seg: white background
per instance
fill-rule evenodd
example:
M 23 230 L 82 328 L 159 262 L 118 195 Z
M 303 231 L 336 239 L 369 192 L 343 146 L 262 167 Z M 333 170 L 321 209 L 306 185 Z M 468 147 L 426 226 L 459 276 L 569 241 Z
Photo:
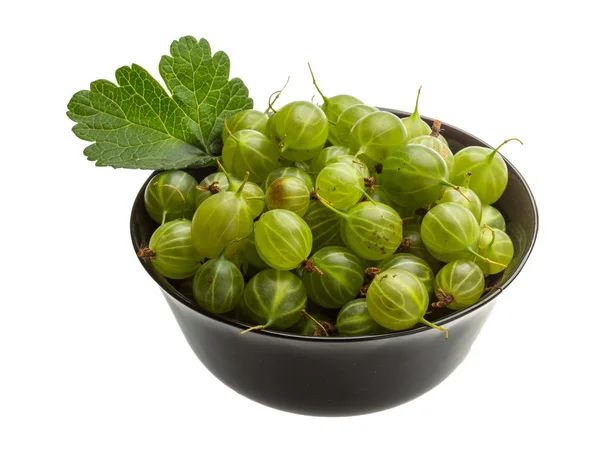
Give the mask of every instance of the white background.
M 19 2 L 19 6 L 3 6 L 0 46 L 1 179 L 0 302 L 0 449 L 181 449 L 214 448 L 345 449 L 430 447 L 449 449 L 551 448 L 598 449 L 600 440 L 595 433 L 599 404 L 598 245 L 599 96 L 598 23 L 590 2 L 361 2 L 162 2 Z M 65 112 L 70 96 L 98 78 L 113 80 L 116 68 L 136 62 L 158 77 L 158 63 L 172 41 L 186 35 L 207 38 L 214 50 L 226 50 L 232 61 L 231 73 L 247 82 L 258 109 L 265 109 L 267 97 L 292 76 L 281 103 L 314 95 L 306 65 L 310 61 L 325 94 L 352 93 L 368 104 L 411 110 L 418 87 L 423 84 L 420 112 L 462 128 L 495 145 L 510 137 L 519 137 L 525 145 L 509 144 L 501 151 L 529 181 L 540 208 L 541 225 L 537 245 L 523 272 L 503 294 L 465 362 L 443 384 L 413 402 L 382 413 L 343 419 L 305 417 L 272 410 L 239 396 L 210 375 L 189 348 L 159 290 L 140 265 L 131 246 L 128 225 L 131 203 L 149 172 L 96 167 L 81 154 L 86 144 L 74 136 Z

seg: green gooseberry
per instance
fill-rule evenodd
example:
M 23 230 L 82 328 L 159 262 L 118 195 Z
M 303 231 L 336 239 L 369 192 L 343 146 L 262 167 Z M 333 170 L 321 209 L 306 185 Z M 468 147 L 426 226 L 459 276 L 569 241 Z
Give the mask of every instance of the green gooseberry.
M 441 126 L 441 121 L 435 119 L 430 135 L 417 136 L 409 140 L 408 144 L 420 144 L 428 147 L 440 154 L 446 163 L 451 178 L 454 165 L 454 155 L 445 141 L 439 133 Z
M 350 143 L 352 152 L 357 154 L 357 156 L 363 153 L 376 162 L 382 162 L 394 151 L 404 146 L 408 141 L 408 133 L 404 124 L 398 116 L 386 111 L 376 111 L 366 115 L 357 121 L 351 130 L 351 134 Z
M 444 194 L 434 203 L 439 204 L 449 202 L 454 202 L 460 204 L 472 212 L 478 222 L 481 220 L 482 212 L 482 204 L 479 198 L 475 192 L 469 188 L 469 184 L 471 173 L 467 172 L 464 183 L 460 188 L 460 192 L 456 189 L 449 187 L 445 189 Z
M 477 252 L 482 256 L 502 264 L 503 266 L 507 266 L 512 260 L 514 256 L 514 245 L 509 235 L 500 229 L 490 227 L 486 226 L 482 231 L 478 245 Z M 501 272 L 505 268 L 496 264 L 492 264 L 485 260 L 477 259 L 475 262 L 481 269 L 485 275 L 495 274 Z
M 160 224 L 176 219 L 181 218 L 192 219 L 196 208 L 195 199 L 195 189 L 197 182 L 193 176 L 182 170 L 167 170 L 154 175 L 147 184 L 144 193 L 144 199 L 145 209 L 153 220 Z
M 438 273 L 435 278 L 434 285 L 434 291 L 439 301 L 431 305 L 436 308 L 447 307 L 454 310 L 458 310 L 466 308 L 476 303 L 484 292 L 485 286 L 484 274 L 478 265 L 473 262 L 465 260 L 456 260 L 445 265 Z
M 482 213 L 480 221 L 480 226 L 483 227 L 486 225 L 490 227 L 506 231 L 506 223 L 504 218 L 501 212 L 494 207 L 489 205 L 483 204 L 482 207 Z
M 321 249 L 312 254 L 308 260 L 302 264 L 303 271 L 302 280 L 306 288 L 308 297 L 316 304 L 323 307 L 336 309 L 341 307 L 357 296 L 363 284 L 364 274 L 359 259 L 345 247 L 337 246 L 329 246 Z
M 263 134 L 254 130 L 240 130 L 230 135 L 230 138 L 225 143 L 222 150 L 222 162 L 224 167 L 234 176 L 242 179 L 246 172 L 250 172 L 249 181 L 259 184 L 263 182 L 269 173 L 280 166 L 279 150 L 277 146 L 273 141 Z
M 339 116 L 335 128 L 340 145 L 347 147 L 350 147 L 351 143 L 351 130 L 358 120 L 370 113 L 379 111 L 377 108 L 363 104 L 356 104 L 346 108 Z
M 264 189 L 266 190 L 272 182 L 278 178 L 283 177 L 296 177 L 304 182 L 309 191 L 314 191 L 314 182 L 311 176 L 305 171 L 299 168 L 295 167 L 279 167 L 268 174 L 264 183 Z
M 185 219 L 174 219 L 159 226 L 153 233 L 149 242 L 148 247 L 142 248 L 138 251 L 138 256 L 145 261 L 149 261 L 153 268 L 161 275 L 167 278 L 178 280 L 187 278 L 193 275 L 200 267 L 204 258 L 196 249 L 192 241 L 192 221 Z
M 251 331 L 269 328 L 277 330 L 285 330 L 293 326 L 301 319 L 302 311 L 306 307 L 307 297 L 305 288 L 300 278 L 291 272 L 272 269 L 266 269 L 253 276 L 245 287 L 243 297 L 243 308 L 250 316 L 253 322 L 260 324 L 242 331 L 242 334 Z
M 396 211 L 388 205 L 370 201 L 365 201 L 355 205 L 346 212 L 339 211 L 326 202 L 321 203 L 342 218 L 340 230 L 341 235 L 346 247 L 353 251 L 358 257 L 370 261 L 380 261 L 393 254 L 399 246 L 402 239 L 402 220 Z
M 424 318 L 429 302 L 429 295 L 425 286 L 414 274 L 402 269 L 388 269 L 377 274 L 369 286 L 366 295 L 366 301 L 369 314 L 379 324 L 387 329 L 396 331 L 407 330 L 420 323 L 444 332 L 447 340 L 448 332 L 443 328 L 433 324 Z
M 470 188 L 478 195 L 482 203 L 490 205 L 496 202 L 503 195 L 508 183 L 508 172 L 506 164 L 504 160 L 498 151 L 502 146 L 511 141 L 516 141 L 522 144 L 520 140 L 516 138 L 512 138 L 506 140 L 493 150 L 485 147 L 475 146 L 466 147 L 457 152 L 454 156 L 455 163 L 451 180 L 453 183 L 462 181 L 468 171 L 472 173 L 470 184 Z
M 279 142 L 281 157 L 295 161 L 308 160 L 317 155 L 323 148 L 328 136 L 329 124 L 325 113 L 317 106 L 307 101 L 300 100 L 291 102 L 285 105 L 272 115 L 271 138 Z
M 217 163 L 220 169 L 225 175 L 228 181 L 228 186 L 227 190 L 231 192 L 238 192 L 241 188 L 241 195 L 247 202 L 253 218 L 257 218 L 266 208 L 264 197 L 264 192 L 261 187 L 257 184 L 247 180 L 243 182 L 237 178 L 230 175 L 220 163 L 217 158 Z
M 196 208 L 207 198 L 223 190 L 227 191 L 229 187 L 229 183 L 226 175 L 222 172 L 214 172 L 206 177 L 196 186 L 195 201 Z
M 400 254 L 395 254 L 378 263 L 377 268 L 381 271 L 385 271 L 391 269 L 403 269 L 413 274 L 422 281 L 429 293 L 433 294 L 433 286 L 434 274 L 428 263 L 423 259 L 411 254 L 405 253 L 398 253 Z
M 355 167 L 346 163 L 338 162 L 327 165 L 318 175 L 316 181 L 316 190 L 319 196 L 339 210 L 343 211 L 348 209 L 360 201 L 364 193 L 364 179 Z
M 398 249 L 398 252 L 402 254 L 409 254 L 418 257 L 426 262 L 429 266 L 435 275 L 442 267 L 443 263 L 434 257 L 427 249 L 422 239 L 421 232 L 421 223 L 413 223 L 403 227 L 403 238 L 401 244 Z
M 329 163 L 329 161 L 337 156 L 350 155 L 351 151 L 348 147 L 332 145 L 324 148 L 312 161 L 311 168 L 312 173 L 317 174 Z
M 388 331 L 374 320 L 369 313 L 366 299 L 362 298 L 357 298 L 345 304 L 341 309 L 337 316 L 336 325 L 337 330 L 340 336 L 366 336 L 386 333 Z
M 263 213 L 255 224 L 255 233 L 254 238 L 258 255 L 272 268 L 280 270 L 291 270 L 296 268 L 309 257 L 312 247 L 312 234 L 310 228 L 298 214 L 284 209 L 275 209 Z
M 301 217 L 305 214 L 308 209 L 311 200 L 310 196 L 310 192 L 304 181 L 291 175 L 290 177 L 281 177 L 276 179 L 269 185 L 265 194 L 265 202 L 269 210 L 279 209 L 283 209 L 291 211 L 297 214 Z
M 243 276 L 240 270 L 235 263 L 225 258 L 225 252 L 228 246 L 228 244 L 217 258 L 206 261 L 196 272 L 193 279 L 193 297 L 197 304 L 207 310 L 213 313 L 220 314 L 230 312 L 237 306 L 241 299 L 243 294 L 245 285 Z
M 437 259 L 444 262 L 450 262 L 461 259 L 469 260 L 474 257 L 505 267 L 505 265 L 498 262 L 492 261 L 476 252 L 476 248 L 480 235 L 479 223 L 471 212 L 463 206 L 457 203 L 450 202 L 436 205 L 425 214 L 421 227 L 421 235 L 424 243 L 429 252 Z
M 248 203 L 244 198 L 242 194 L 244 186 L 247 182 L 248 175 L 236 191 L 222 191 L 209 197 L 197 208 L 192 220 L 192 241 L 198 252 L 208 258 L 216 258 L 230 241 L 247 236 L 253 231 L 253 219 L 252 212 Z M 245 245 L 247 242 L 240 242 L 231 246 L 232 250 L 237 245 Z M 229 184 L 230 188 L 234 187 L 230 178 Z
M 268 117 L 264 112 L 253 109 L 239 110 L 229 118 L 225 118 L 227 127 L 232 134 L 242 130 L 254 130 L 268 136 L 268 130 L 267 125 Z M 224 144 L 230 135 L 225 127 L 222 132 L 222 140 Z
M 343 163 L 348 165 L 354 168 L 359 174 L 363 179 L 370 177 L 369 169 L 361 160 L 351 155 L 339 155 L 334 157 L 329 160 L 325 167 L 337 163 Z
M 313 239 L 312 251 L 315 252 L 326 246 L 339 245 L 343 245 L 343 241 L 340 232 L 341 219 L 339 215 L 333 212 L 319 201 L 311 201 L 306 213 L 304 214 L 303 219 L 310 228 Z
M 393 201 L 399 206 L 416 208 L 428 206 L 442 196 L 447 186 L 457 189 L 459 188 L 448 181 L 448 169 L 442 157 L 432 149 L 420 144 L 408 144 L 389 155 L 383 163 L 383 169 L 380 177 L 381 183 L 392 197 Z

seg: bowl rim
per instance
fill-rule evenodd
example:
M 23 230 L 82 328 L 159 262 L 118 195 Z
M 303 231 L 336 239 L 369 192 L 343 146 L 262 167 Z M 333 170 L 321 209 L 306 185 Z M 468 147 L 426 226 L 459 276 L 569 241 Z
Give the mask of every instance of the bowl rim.
M 433 321 L 435 325 L 442 326 L 455 321 L 487 305 L 500 295 L 505 288 L 509 286 L 519 274 L 525 265 L 535 245 L 539 227 L 539 214 L 537 205 L 531 189 L 525 179 L 516 168 L 505 156 L 498 152 L 508 167 L 521 181 L 532 206 L 533 216 L 533 233 L 531 242 L 525 250 L 521 261 L 510 276 L 500 284 L 501 289 L 491 291 L 475 304 L 462 310 L 455 311 L 440 319 Z M 305 341 L 334 343 L 399 338 L 429 331 L 436 331 L 425 325 L 418 324 L 409 329 L 400 331 L 392 331 L 382 334 L 366 336 L 306 336 L 288 332 L 268 329 L 256 330 L 255 333 L 278 338 Z M 137 258 L 146 271 L 159 286 L 163 293 L 167 294 L 191 312 L 199 314 L 222 323 L 224 325 L 244 331 L 252 326 L 226 316 L 217 314 L 204 309 L 183 295 L 170 284 L 167 279 L 157 273 L 150 263 Z M 135 220 L 136 212 L 140 207 L 139 203 L 143 200 L 143 193 L 148 183 L 152 177 L 161 171 L 157 170 L 151 173 L 138 192 L 134 201 L 130 217 L 130 233 L 135 253 L 139 250 L 141 243 L 135 235 Z M 456 132 L 463 134 L 481 145 L 490 149 L 494 148 L 476 136 L 448 123 L 444 122 L 444 126 L 450 127 Z M 389 112 L 401 117 L 407 117 L 412 113 L 383 107 L 376 107 L 381 111 Z M 426 116 L 420 116 L 425 122 L 432 123 L 433 119 Z

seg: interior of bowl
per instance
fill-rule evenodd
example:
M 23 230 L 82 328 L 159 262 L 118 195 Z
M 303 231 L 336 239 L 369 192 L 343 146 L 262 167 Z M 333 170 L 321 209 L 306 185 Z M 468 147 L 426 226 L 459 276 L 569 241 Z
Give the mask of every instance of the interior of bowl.
M 534 197 L 526 182 L 517 170 L 503 155 L 509 174 L 508 186 L 500 200 L 493 205 L 503 214 L 506 221 L 507 233 L 512 239 L 515 249 L 513 260 L 505 270 L 496 276 L 489 277 L 487 284 L 499 287 L 488 292 L 475 304 L 465 309 L 448 313 L 446 309 L 436 310 L 433 316 L 428 316 L 428 320 L 438 325 L 446 324 L 479 308 L 496 298 L 515 278 L 523 268 L 534 246 L 538 229 L 538 212 Z M 156 172 L 150 175 L 138 193 L 133 206 L 130 223 L 131 238 L 135 250 L 148 245 L 151 236 L 158 224 L 153 221 L 147 213 L 144 206 L 144 191 L 148 182 Z M 191 299 L 178 290 L 178 283 L 167 279 L 156 272 L 150 263 L 139 260 L 148 273 L 158 284 L 163 291 L 194 311 L 229 325 L 244 329 L 250 326 L 225 315 L 214 314 L 200 307 Z M 467 146 L 481 146 L 491 148 L 488 144 L 476 137 L 451 125 L 443 124 L 442 133 L 454 153 Z M 408 330 L 388 333 L 380 335 L 357 337 L 322 337 L 302 336 L 282 331 L 264 330 L 260 332 L 272 335 L 291 338 L 321 340 L 345 340 L 378 339 L 421 332 L 429 328 L 425 326 L 419 325 Z M 199 181 L 216 170 L 216 166 L 207 168 L 186 170 Z M 410 113 L 386 108 L 378 109 L 391 112 L 401 117 L 406 117 Z M 431 125 L 434 119 L 421 117 Z

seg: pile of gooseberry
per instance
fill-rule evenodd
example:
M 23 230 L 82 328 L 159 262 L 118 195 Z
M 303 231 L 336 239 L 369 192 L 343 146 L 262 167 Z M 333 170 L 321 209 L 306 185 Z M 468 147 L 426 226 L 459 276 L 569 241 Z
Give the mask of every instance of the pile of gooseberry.
M 137 254 L 202 309 L 227 316 L 248 325 L 242 333 L 267 329 L 314 336 L 362 336 L 405 330 L 421 324 L 443 331 L 448 339 L 447 330 L 432 323 L 433 318 L 475 305 L 490 287 L 489 277 L 504 271 L 515 253 L 502 213 L 493 206 L 506 189 L 508 178 L 507 166 L 498 151 L 510 138 L 494 149 L 472 146 L 453 153 L 441 132 L 441 122 L 426 123 L 418 113 L 419 90 L 413 114 L 404 118 L 368 105 L 349 95 L 323 96 L 313 77 L 313 82 L 323 101 L 320 106 L 305 100 L 293 101 L 276 110 L 272 102 L 266 112 L 245 109 L 224 120 L 223 149 L 215 172 L 198 181 L 187 170 L 169 170 L 158 173 L 147 184 L 144 197 L 146 212 L 158 224 L 147 245 Z

